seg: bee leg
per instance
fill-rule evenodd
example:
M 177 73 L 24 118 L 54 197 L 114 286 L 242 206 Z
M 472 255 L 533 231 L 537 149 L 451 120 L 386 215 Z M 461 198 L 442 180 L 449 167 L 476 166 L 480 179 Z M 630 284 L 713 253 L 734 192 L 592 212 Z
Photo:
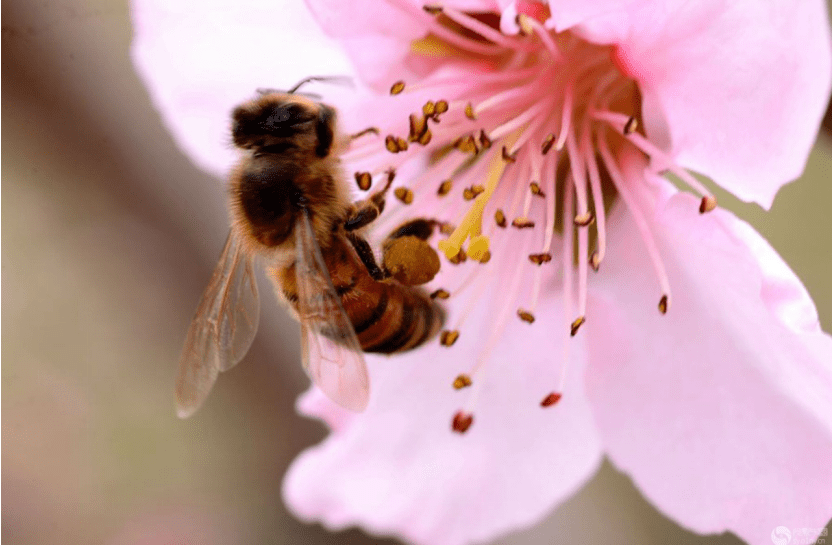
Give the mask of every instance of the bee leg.
M 440 269 L 440 262 L 436 251 L 427 243 L 427 239 L 433 234 L 434 228 L 441 225 L 439 221 L 422 218 L 418 218 L 409 221 L 400 226 L 389 235 L 383 244 L 383 250 L 382 269 L 385 274 L 406 285 L 420 285 L 428 282 L 433 279 Z
M 380 281 L 388 277 L 384 270 L 378 265 L 373 251 L 366 239 L 356 234 L 348 232 L 347 238 L 355 250 L 362 262 L 373 279 Z
M 392 169 L 388 171 L 388 179 L 384 187 L 370 195 L 367 199 L 354 203 L 350 212 L 344 223 L 344 229 L 348 232 L 356 230 L 370 224 L 373 221 L 378 218 L 383 211 L 385 206 L 385 197 L 392 184 L 396 172 Z
M 368 134 L 373 134 L 377 135 L 380 134 L 380 129 L 376 127 L 370 127 L 357 133 L 349 135 L 349 139 L 352 141 Z

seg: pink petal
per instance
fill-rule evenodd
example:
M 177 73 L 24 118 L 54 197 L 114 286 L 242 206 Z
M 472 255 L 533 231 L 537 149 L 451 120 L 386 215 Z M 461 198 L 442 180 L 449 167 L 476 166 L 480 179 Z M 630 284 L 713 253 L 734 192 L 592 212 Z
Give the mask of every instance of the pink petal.
M 218 174 L 225 173 L 236 156 L 230 143 L 229 114 L 236 105 L 253 96 L 256 88 L 288 88 L 308 75 L 350 75 L 352 71 L 349 61 L 336 43 L 323 35 L 301 3 L 252 0 L 229 2 L 214 0 L 200 3 L 198 9 L 191 3 L 182 4 L 160 0 L 132 0 L 131 7 L 135 30 L 131 54 L 135 64 L 167 126 L 182 149 L 201 167 Z
M 623 68 L 641 83 L 647 134 L 655 141 L 665 140 L 681 165 L 704 173 L 742 199 L 770 207 L 777 190 L 802 172 L 830 93 L 830 39 L 826 2 L 811 0 L 796 3 L 790 0 L 742 1 L 707 0 L 699 2 L 655 0 L 646 1 L 612 0 L 588 2 L 582 0 L 550 1 L 553 25 L 560 30 L 575 26 L 574 31 L 593 42 L 618 44 L 618 58 Z
M 450 431 L 451 418 L 471 394 L 470 389 L 454 392 L 450 383 L 459 372 L 464 372 L 488 337 L 491 315 L 484 306 L 471 315 L 480 317 L 481 337 L 475 324 L 467 321 L 461 337 L 452 348 L 440 347 L 436 342 L 410 355 L 398 355 L 395 359 L 375 358 L 370 371 L 373 389 L 369 408 L 357 418 L 336 407 L 316 391 L 307 394 L 301 406 L 328 421 L 335 430 L 322 444 L 305 451 L 290 468 L 283 487 L 286 502 L 302 520 L 320 520 L 329 528 L 338 529 L 358 524 L 376 534 L 395 534 L 413 542 L 437 545 L 455 545 L 492 539 L 497 535 L 532 524 L 581 486 L 596 471 L 602 454 L 582 392 L 581 351 L 571 366 L 566 395 L 558 405 L 544 410 L 538 404 L 546 392 L 544 384 L 554 384 L 558 370 L 552 355 L 561 353 L 550 328 L 531 326 L 517 319 L 509 321 L 508 331 L 492 355 L 484 376 L 475 380 L 481 387 L 472 426 L 463 436 Z M 543 324 L 560 318 L 560 302 L 550 293 L 538 318 Z
M 587 374 L 588 395 L 610 458 L 632 478 L 649 500 L 678 522 L 702 534 L 730 530 L 751 543 L 769 543 L 772 530 L 781 525 L 791 528 L 822 528 L 832 514 L 832 368 L 832 338 L 819 330 L 814 307 L 799 280 L 760 236 L 728 212 L 719 210 L 707 215 L 698 215 L 696 199 L 680 192 L 659 207 L 653 224 L 673 288 L 672 306 L 665 317 L 655 309 L 659 294 L 647 266 L 643 245 L 630 218 L 621 214 L 615 229 L 610 231 L 609 252 L 598 278 L 598 290 L 585 326 L 597 343 L 592 346 Z

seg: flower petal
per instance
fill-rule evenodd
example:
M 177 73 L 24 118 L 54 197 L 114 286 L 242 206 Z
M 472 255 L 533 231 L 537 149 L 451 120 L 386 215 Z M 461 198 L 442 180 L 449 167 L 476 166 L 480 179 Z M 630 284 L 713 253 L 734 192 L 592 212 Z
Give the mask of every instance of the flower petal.
M 830 88 L 830 39 L 826 2 L 813 0 L 796 3 L 790 0 L 740 1 L 707 0 L 699 2 L 655 0 L 646 1 L 616 0 L 589 2 L 574 0 L 550 1 L 554 26 L 560 30 L 570 27 L 591 42 L 617 44 L 617 59 L 625 72 L 639 80 L 644 100 L 643 113 L 647 132 L 653 141 L 664 142 L 681 165 L 706 174 L 740 198 L 769 208 L 778 189 L 801 174 L 828 100 Z
M 696 199 L 680 192 L 659 205 L 653 224 L 673 290 L 672 306 L 665 317 L 654 309 L 658 296 L 654 281 L 642 272 L 646 266 L 644 248 L 630 217 L 622 217 L 610 235 L 608 254 L 586 326 L 594 340 L 587 375 L 587 390 L 610 458 L 621 469 L 631 474 L 638 487 L 652 502 L 682 524 L 702 534 L 730 530 L 752 543 L 767 543 L 776 526 L 822 528 L 832 513 L 832 338 L 819 330 L 813 306 L 800 282 L 764 240 L 746 224 L 724 210 L 698 215 Z
M 583 394 L 579 352 L 570 368 L 567 393 L 557 406 L 543 410 L 538 404 L 546 392 L 540 383 L 555 382 L 558 370 L 551 355 L 560 353 L 545 320 L 560 317 L 559 302 L 550 292 L 535 325 L 511 320 L 483 375 L 476 375 L 474 388 L 480 387 L 472 426 L 462 437 L 450 430 L 451 416 L 461 408 L 470 390 L 454 391 L 450 384 L 456 374 L 467 369 L 492 327 L 485 308 L 475 309 L 471 316 L 480 316 L 481 336 L 469 321 L 453 348 L 440 347 L 437 342 L 416 352 L 371 362 L 373 392 L 369 408 L 357 418 L 336 407 L 316 391 L 307 393 L 300 406 L 331 423 L 335 431 L 321 444 L 302 453 L 290 468 L 284 484 L 284 499 L 302 520 L 321 520 L 327 527 L 339 529 L 357 523 L 375 534 L 394 534 L 419 543 L 454 545 L 482 541 L 538 521 L 556 504 L 574 492 L 596 471 L 601 459 L 600 447 Z
M 243 100 L 254 95 L 256 88 L 289 88 L 303 78 L 312 75 L 351 75 L 353 71 L 345 55 L 337 44 L 322 33 L 302 4 L 290 1 L 282 2 L 255 0 L 232 2 L 217 0 L 201 3 L 198 10 L 190 3 L 182 4 L 160 0 L 132 0 L 131 7 L 135 30 L 131 53 L 133 61 L 166 125 L 182 148 L 200 167 L 217 174 L 224 174 L 235 157 L 229 134 L 229 115 L 233 108 Z

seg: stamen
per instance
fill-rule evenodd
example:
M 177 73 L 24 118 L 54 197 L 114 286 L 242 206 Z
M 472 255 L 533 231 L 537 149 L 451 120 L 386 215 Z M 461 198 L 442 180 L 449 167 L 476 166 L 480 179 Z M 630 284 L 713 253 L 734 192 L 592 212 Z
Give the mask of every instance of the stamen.
M 404 91 L 405 87 L 405 82 L 401 80 L 399 80 L 392 85 L 390 89 L 390 95 L 394 96 L 400 94 Z
M 585 163 L 587 168 L 594 206 L 596 219 L 597 249 L 590 257 L 590 265 L 596 273 L 598 271 L 605 255 L 606 247 L 606 233 L 604 200 L 599 171 L 595 156 L 595 152 L 591 146 L 591 135 L 588 129 L 588 121 L 587 119 L 582 135 L 579 153 L 586 158 Z
M 446 6 L 440 9 L 448 18 L 471 31 L 494 43 L 502 46 L 506 48 L 529 52 L 533 52 L 536 48 L 533 44 L 519 40 L 511 36 L 506 35 L 499 31 L 462 12 Z
M 554 405 L 559 402 L 562 397 L 562 394 L 554 392 L 552 392 L 545 397 L 541 402 L 541 407 L 547 408 Z
M 449 347 L 453 345 L 459 337 L 459 330 L 443 330 L 440 335 L 440 343 L 442 346 Z
M 452 187 L 452 180 L 449 179 L 442 182 L 437 191 L 438 196 L 445 196 L 451 191 Z
M 539 253 L 537 254 L 530 254 L 529 259 L 533 264 L 540 265 L 550 262 L 553 256 L 549 253 Z
M 466 374 L 460 374 L 454 379 L 453 383 L 453 387 L 457 390 L 459 390 L 472 385 L 472 380 L 470 376 Z
M 577 333 L 579 329 L 586 321 L 583 315 L 576 319 L 572 322 L 570 332 L 570 336 L 574 337 Z
M 460 434 L 465 433 L 469 429 L 473 422 L 473 415 L 462 411 L 458 411 L 453 417 L 452 426 L 452 430 Z
M 522 309 L 518 309 L 517 313 L 521 320 L 522 320 L 530 324 L 534 322 L 535 318 L 533 314 L 532 313 Z
M 430 298 L 433 299 L 439 299 L 446 300 L 450 297 L 450 293 L 447 290 L 440 288 L 430 294 Z
M 414 196 L 413 191 L 405 187 L 397 187 L 394 191 L 395 197 L 404 204 L 408 205 L 412 203 Z
M 530 190 L 532 194 L 540 197 L 545 198 L 545 193 L 541 190 L 540 185 L 536 182 L 531 182 L 530 185 Z
M 524 34 L 529 34 L 534 31 L 552 56 L 554 60 L 559 61 L 563 60 L 563 55 L 556 45 L 549 31 L 537 20 L 522 13 L 517 16 L 517 22 Z
M 555 149 L 558 151 L 562 150 L 565 144 L 570 127 L 570 122 L 572 114 L 573 88 L 573 83 L 569 82 L 564 91 L 564 101 L 561 116 L 560 132 L 555 145 Z
M 476 120 L 477 116 L 471 103 L 470 102 L 466 104 L 465 111 L 465 115 L 471 120 Z
M 359 188 L 364 191 L 368 191 L 371 187 L 372 179 L 370 172 L 355 172 L 355 178 L 356 182 Z
M 512 222 L 512 226 L 513 226 L 519 229 L 533 228 L 536 225 L 533 221 L 526 217 L 517 217 Z
M 497 209 L 495 212 L 495 221 L 498 226 L 502 228 L 505 228 L 507 224 L 507 221 L 504 213 L 501 209 Z
M 549 133 L 544 140 L 541 147 L 541 151 L 542 155 L 546 155 L 555 143 L 557 139 L 553 133 Z
M 619 194 L 623 199 L 635 222 L 645 244 L 652 264 L 659 281 L 664 297 L 669 298 L 671 293 L 667 274 L 653 235 L 647 222 L 630 192 L 624 177 L 618 167 L 617 163 L 609 149 L 606 139 L 598 138 L 598 148 L 606 168 Z

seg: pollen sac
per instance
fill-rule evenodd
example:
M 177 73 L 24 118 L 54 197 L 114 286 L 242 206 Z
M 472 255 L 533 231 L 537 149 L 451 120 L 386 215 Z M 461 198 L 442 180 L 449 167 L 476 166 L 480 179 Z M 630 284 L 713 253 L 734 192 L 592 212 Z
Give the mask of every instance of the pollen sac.
M 464 249 L 460 248 L 459 252 L 452 258 L 449 258 L 449 262 L 455 265 L 463 263 L 467 260 L 467 254 Z
M 579 227 L 588 227 L 594 222 L 595 218 L 594 214 L 590 211 L 585 212 L 587 213 L 576 215 L 573 220 L 574 224 Z
M 445 196 L 451 191 L 452 187 L 452 179 L 447 179 L 441 183 L 436 193 L 440 196 Z
M 556 141 L 556 137 L 553 133 L 549 133 L 544 140 L 541 146 L 541 152 L 544 156 L 548 153 Z
M 632 133 L 636 131 L 638 127 L 638 121 L 636 117 L 630 117 L 625 124 L 623 128 L 623 134 L 627 135 Z
M 463 198 L 467 201 L 472 200 L 485 191 L 485 188 L 481 185 L 475 185 L 470 187 L 463 190 Z
M 702 198 L 699 210 L 700 214 L 704 214 L 713 210 L 717 207 L 717 202 L 716 198 L 712 195 L 707 195 Z
M 523 13 L 520 13 L 516 15 L 515 21 L 520 31 L 524 35 L 529 35 L 533 33 L 534 29 L 529 16 Z
M 432 15 L 437 15 L 442 13 L 443 9 L 441 5 L 433 5 L 429 4 L 423 6 L 423 10 L 428 13 Z
M 600 255 L 596 249 L 591 255 L 589 259 L 589 264 L 593 271 L 597 273 L 599 271 L 601 262 Z
M 440 299 L 445 300 L 449 298 L 450 294 L 447 290 L 440 288 L 430 294 L 430 298 L 433 299 Z
M 469 429 L 473 422 L 473 415 L 462 411 L 458 411 L 454 416 L 452 422 L 452 430 L 460 434 L 465 433 Z
M 666 314 L 669 308 L 669 299 L 667 295 L 666 294 L 662 296 L 658 305 L 658 308 L 661 314 L 664 315 Z
M 570 334 L 573 338 L 575 336 L 580 328 L 585 322 L 586 320 L 583 315 L 572 322 L 571 327 Z
M 549 253 L 539 253 L 537 254 L 530 254 L 529 259 L 533 264 L 540 265 L 550 262 L 553 256 Z
M 419 116 L 415 114 L 410 114 L 409 119 L 409 131 L 408 140 L 412 142 L 419 141 L 423 134 L 428 131 L 427 119 L 423 116 Z
M 478 261 L 479 261 L 480 264 L 484 264 L 488 263 L 491 259 L 492 255 L 490 251 L 491 250 L 485 250 L 487 251 L 483 252 Z
M 518 152 L 509 153 L 508 149 L 503 145 L 502 152 L 502 156 L 503 160 L 509 163 L 513 163 L 516 162 Z
M 476 120 L 477 118 L 476 114 L 473 107 L 471 103 L 467 103 L 465 109 L 465 116 L 471 120 Z
M 404 187 L 399 187 L 394 190 L 394 196 L 404 204 L 412 204 L 414 196 L 413 191 L 409 189 Z
M 479 149 L 476 141 L 473 135 L 468 135 L 461 137 L 454 142 L 453 147 L 460 151 L 464 153 L 473 153 L 475 154 L 479 152 Z
M 453 330 L 443 330 L 440 335 L 440 344 L 443 346 L 450 347 L 456 342 L 459 337 L 459 331 Z
M 432 132 L 428 128 L 420 137 L 416 142 L 423 146 L 427 146 L 430 142 L 432 138 Z
M 493 145 L 491 140 L 484 130 L 481 129 L 479 137 L 479 141 L 481 145 L 482 149 L 488 149 Z
M 437 253 L 426 241 L 414 236 L 403 236 L 388 241 L 384 244 L 383 253 L 383 267 L 395 280 L 405 285 L 420 285 L 431 281 L 440 270 L 440 261 Z
M 519 217 L 512 221 L 513 226 L 519 229 L 532 228 L 535 226 L 534 222 L 527 218 L 523 217 Z
M 429 100 L 422 106 L 422 111 L 425 117 L 429 117 L 433 116 L 436 111 L 435 103 Z
M 472 385 L 472 380 L 470 376 L 466 374 L 460 374 L 454 379 L 453 383 L 453 387 L 457 390 L 459 390 L 463 388 L 468 387 Z
M 439 115 L 440 115 L 448 111 L 449 107 L 447 100 L 442 99 L 437 101 L 435 105 L 433 118 L 437 122 L 439 122 Z
M 543 399 L 540 404 L 544 408 L 552 406 L 559 402 L 563 395 L 559 393 L 552 392 Z
M 534 322 L 536 320 L 535 319 L 534 315 L 530 312 L 520 309 L 518 309 L 517 313 L 520 319 L 530 324 Z
M 545 198 L 545 194 L 540 187 L 540 185 L 536 182 L 531 182 L 530 185 L 530 190 L 533 195 Z
M 495 213 L 495 221 L 498 226 L 504 229 L 507 225 L 507 221 L 504 213 L 501 209 L 497 209 Z
M 390 94 L 394 96 L 399 94 L 403 92 L 405 88 L 405 82 L 400 80 L 399 80 L 392 85 L 390 89 Z
M 355 179 L 358 186 L 360 190 L 366 191 L 371 188 L 372 180 L 371 174 L 368 172 L 355 172 Z

